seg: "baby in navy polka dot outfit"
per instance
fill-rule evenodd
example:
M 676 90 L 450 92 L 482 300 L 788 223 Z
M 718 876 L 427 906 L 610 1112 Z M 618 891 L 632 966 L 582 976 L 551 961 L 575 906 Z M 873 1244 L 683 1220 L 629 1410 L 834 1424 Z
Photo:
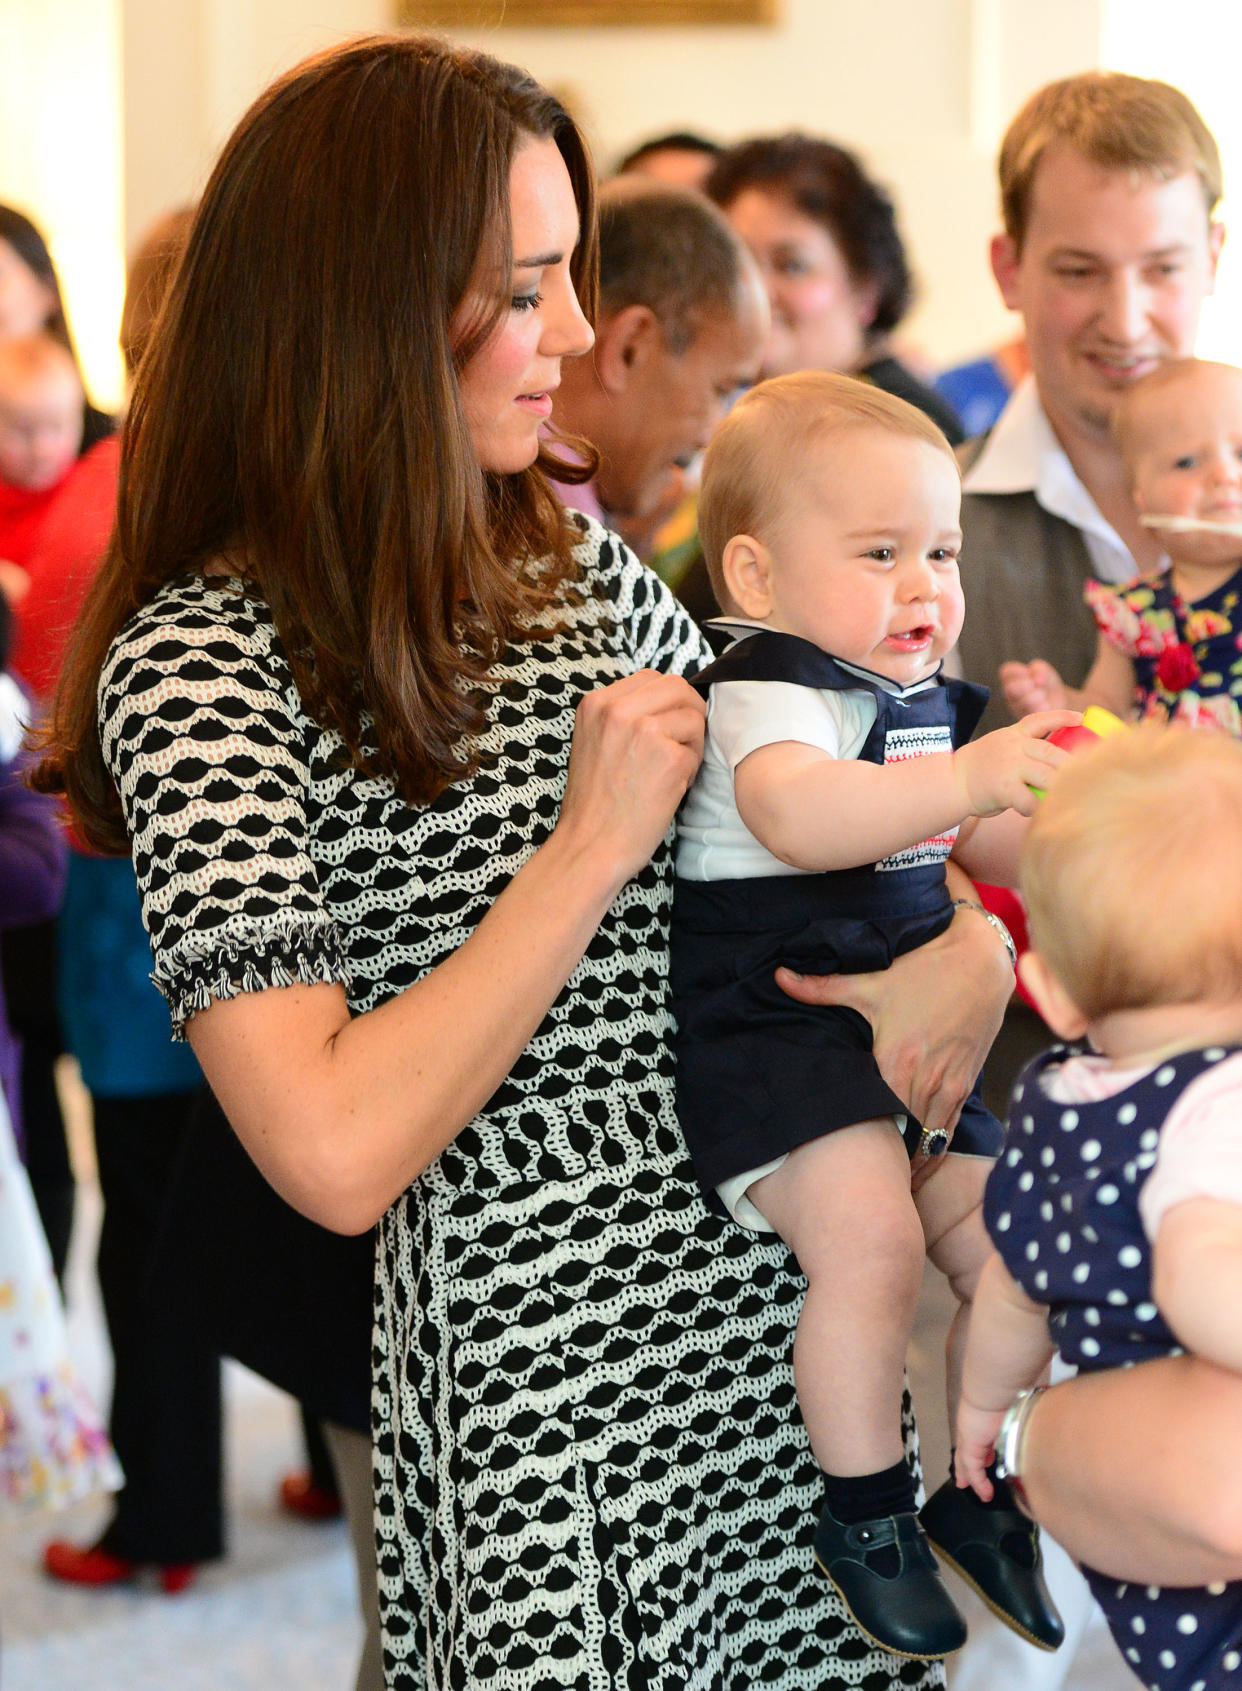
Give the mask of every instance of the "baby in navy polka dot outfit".
M 1068 1042 L 1031 1063 L 1014 1090 L 1006 1149 L 988 1182 L 984 1218 L 996 1249 L 983 1272 L 970 1325 L 957 1438 L 957 1479 L 986 1499 L 992 1490 L 987 1471 L 1003 1414 L 1018 1391 L 1038 1381 L 1055 1349 L 1083 1371 L 1124 1366 L 1185 1349 L 1242 1372 L 1242 745 L 1220 732 L 1143 727 L 1076 756 L 1058 772 L 1031 827 L 1021 866 L 1033 947 L 1022 960 L 1023 980 L 1052 1029 Z M 1123 1584 L 1087 1569 L 1087 1577 L 1126 1659 L 1150 1691 L 1242 1691 L 1242 1583 L 1164 1589 Z

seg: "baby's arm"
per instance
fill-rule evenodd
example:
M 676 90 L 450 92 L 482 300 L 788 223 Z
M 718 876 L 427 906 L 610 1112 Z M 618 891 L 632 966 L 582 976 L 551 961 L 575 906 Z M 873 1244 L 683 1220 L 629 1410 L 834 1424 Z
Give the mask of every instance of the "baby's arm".
M 1080 690 L 1068 687 L 1054 667 L 1042 659 L 1028 663 L 1010 662 L 1000 665 L 999 676 L 1006 701 L 1014 715 L 1020 717 L 1030 712 L 1057 709 L 1085 710 L 1092 705 L 1099 706 L 1124 719 L 1131 715 L 1134 692 L 1134 671 L 1131 659 L 1101 633 L 1098 637 L 1096 658 Z
M 1153 1247 L 1153 1299 L 1181 1344 L 1190 1351 L 1220 1365 L 1242 1373 L 1242 1225 L 1242 1205 L 1215 1198 L 1201 1197 L 1183 1201 L 1169 1210 L 1161 1221 Z
M 1046 1308 L 1032 1301 L 1008 1272 L 998 1252 L 993 1251 L 982 1271 L 971 1312 L 956 1430 L 955 1470 L 958 1486 L 970 1485 L 984 1502 L 992 1497 L 993 1486 L 985 1471 L 993 1458 L 993 1446 L 1005 1413 L 1018 1392 L 1038 1381 L 1056 1350 L 1048 1333 Z
M 973 880 L 1001 886 L 1017 887 L 1020 858 L 1031 814 L 1012 809 L 992 817 L 967 821 L 960 830 L 952 854 L 953 861 L 958 862 Z
M 1046 712 L 985 736 L 951 753 L 938 753 L 883 765 L 834 757 L 819 748 L 791 740 L 757 747 L 739 763 L 733 776 L 738 810 L 748 828 L 772 854 L 795 867 L 813 872 L 847 868 L 876 861 L 956 826 L 968 816 L 992 815 L 1012 807 L 1028 815 L 1037 801 L 1030 787 L 1043 784 L 1065 754 L 1041 737 L 1077 719 L 1064 712 Z
M 1162 1128 L 1155 1166 L 1140 1194 L 1139 1204 L 1145 1230 L 1152 1243 L 1152 1298 L 1183 1346 L 1217 1365 L 1242 1372 L 1242 1143 L 1237 1126 L 1242 1100 L 1242 1055 L 1234 1054 L 1217 1061 L 1188 1086 L 1170 1110 Z

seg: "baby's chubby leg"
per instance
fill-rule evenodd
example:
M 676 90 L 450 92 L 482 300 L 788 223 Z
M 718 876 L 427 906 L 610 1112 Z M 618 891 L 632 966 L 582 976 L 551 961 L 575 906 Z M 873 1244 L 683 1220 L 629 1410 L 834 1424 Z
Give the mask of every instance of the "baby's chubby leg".
M 887 1118 L 857 1123 L 794 1149 L 780 1168 L 749 1187 L 749 1199 L 796 1255 L 809 1284 L 794 1344 L 794 1372 L 799 1402 L 816 1459 L 829 1475 L 869 1475 L 903 1461 L 900 1412 L 906 1352 L 920 1287 L 925 1244 L 922 1226 L 911 1195 L 909 1156 L 894 1122 Z
M 862 1632 L 889 1651 L 913 1658 L 944 1657 L 965 1642 L 965 1623 L 945 1587 L 914 1511 L 914 1481 L 904 1462 L 900 1418 L 904 1362 L 921 1281 L 926 1243 L 911 1193 L 909 1156 L 896 1124 L 886 1117 L 854 1124 L 797 1148 L 780 1167 L 749 1187 L 750 1200 L 795 1252 L 809 1284 L 794 1343 L 794 1371 L 800 1405 L 815 1455 L 825 1472 L 825 1495 L 815 1534 L 815 1561 L 836 1589 Z
M 914 1201 L 926 1241 L 926 1253 L 935 1266 L 946 1276 L 959 1304 L 946 1337 L 946 1390 L 950 1432 L 955 1425 L 971 1304 L 982 1268 L 992 1249 L 982 1218 L 983 1191 L 993 1163 L 987 1158 L 949 1153 L 935 1172 L 921 1186 Z
M 1065 1630 L 1044 1581 L 1037 1528 L 1020 1513 L 1008 1488 L 997 1481 L 991 1505 L 982 1505 L 970 1490 L 959 1490 L 951 1477 L 929 1496 L 920 1518 L 939 1556 L 957 1570 L 1001 1619 L 1027 1641 L 1047 1650 L 1057 1649 Z M 991 1160 L 949 1153 L 938 1170 L 923 1183 L 915 1199 L 927 1242 L 927 1255 L 948 1278 L 959 1304 L 946 1341 L 948 1411 L 951 1434 L 955 1425 L 970 1310 L 980 1273 L 991 1249 L 982 1218 L 982 1200 Z

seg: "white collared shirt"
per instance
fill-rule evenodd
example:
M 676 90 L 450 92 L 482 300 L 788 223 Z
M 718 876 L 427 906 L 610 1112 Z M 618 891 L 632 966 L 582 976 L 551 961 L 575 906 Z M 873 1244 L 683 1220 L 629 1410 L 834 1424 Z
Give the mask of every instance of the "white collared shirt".
M 877 718 L 877 703 L 871 690 L 821 690 L 794 683 L 733 680 L 714 683 L 709 694 L 705 746 L 699 772 L 678 814 L 677 875 L 697 882 L 810 874 L 775 856 L 749 831 L 738 810 L 734 785 L 736 768 L 751 751 L 770 744 L 791 741 L 809 745 L 833 758 L 852 759 L 860 752 Z M 910 697 L 939 685 L 938 672 L 908 687 L 837 658 L 842 667 L 898 698 Z M 724 629 L 739 641 L 751 631 L 772 632 L 766 624 L 728 615 L 711 620 L 710 627 Z
M 1140 573 L 1128 548 L 1102 513 L 1074 470 L 1041 405 L 1033 376 L 1028 375 L 1018 384 L 977 459 L 963 477 L 963 493 L 1033 493 L 1038 505 L 1081 531 L 1096 577 L 1112 584 L 1127 582 Z

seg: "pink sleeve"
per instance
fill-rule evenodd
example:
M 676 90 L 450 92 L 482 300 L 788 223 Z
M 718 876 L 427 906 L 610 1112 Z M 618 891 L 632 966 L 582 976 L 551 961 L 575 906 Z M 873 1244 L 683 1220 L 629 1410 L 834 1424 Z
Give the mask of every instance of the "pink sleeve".
M 1147 1237 L 1153 1241 L 1164 1216 L 1174 1205 L 1191 1199 L 1209 1197 L 1242 1206 L 1242 1055 L 1234 1055 L 1219 1062 L 1189 1086 L 1169 1113 L 1161 1133 L 1155 1166 L 1139 1197 L 1139 1207 Z
M 1084 586 L 1084 597 L 1094 616 L 1098 629 L 1106 641 L 1132 659 L 1140 649 L 1142 626 L 1141 618 L 1123 596 L 1127 590 L 1089 579 Z

